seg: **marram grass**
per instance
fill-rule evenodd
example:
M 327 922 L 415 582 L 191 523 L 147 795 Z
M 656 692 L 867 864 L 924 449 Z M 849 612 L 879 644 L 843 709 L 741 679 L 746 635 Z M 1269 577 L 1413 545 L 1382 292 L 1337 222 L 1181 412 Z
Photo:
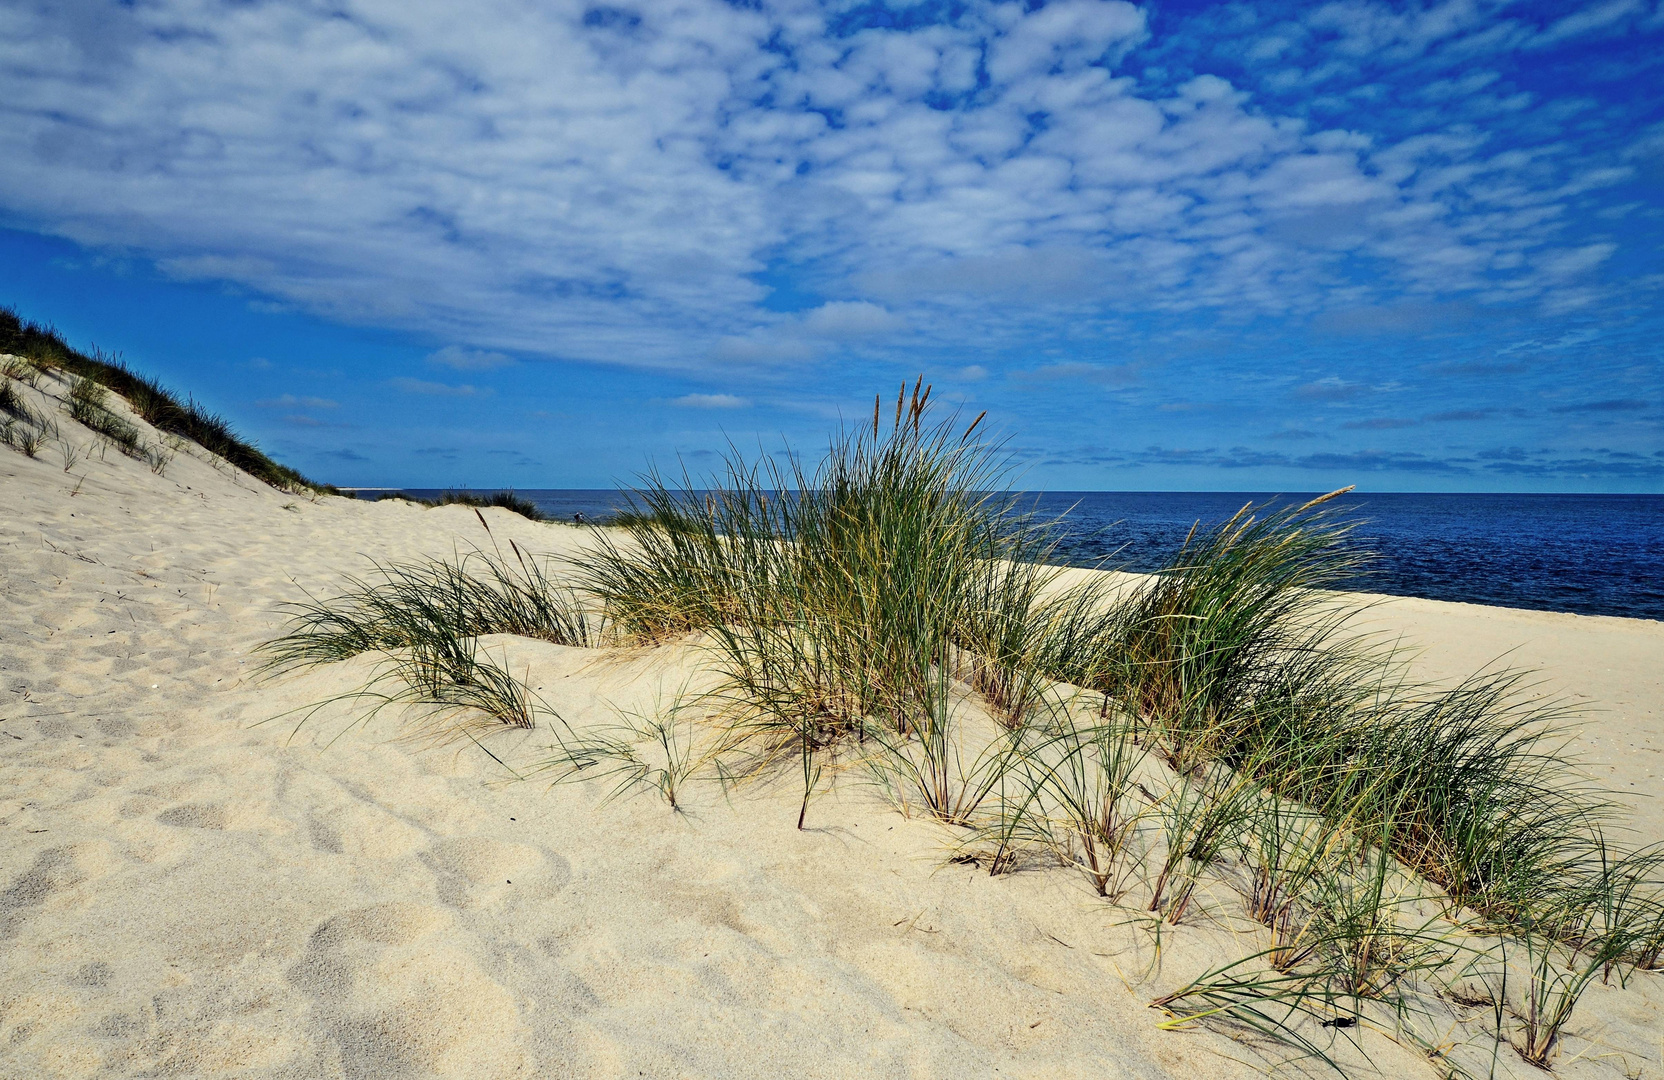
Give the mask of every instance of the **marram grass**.
M 809 469 L 796 455 L 750 463 L 731 452 L 715 492 L 672 486 L 655 473 L 646 477 L 620 535 L 597 533 L 598 550 L 580 563 L 584 590 L 597 597 L 619 630 L 643 642 L 701 631 L 712 643 L 729 717 L 784 753 L 794 751 L 803 764 L 806 809 L 818 750 L 844 740 L 859 741 L 898 796 L 939 818 L 964 822 L 986 796 L 992 759 L 978 753 L 968 762 L 952 720 L 953 693 L 962 669 L 1013 719 L 1029 706 L 1031 670 L 1019 662 L 1041 587 L 1052 571 L 1034 556 L 1050 551 L 1046 537 L 1018 513 L 1010 495 L 990 495 L 1005 471 L 999 451 L 974 437 L 979 423 L 929 422 L 929 390 L 917 386 L 899 395 L 887 426 L 879 402 L 871 424 L 837 434 L 818 468 Z
M 500 553 L 470 552 L 454 559 L 378 565 L 367 579 L 350 579 L 346 590 L 334 596 L 291 605 L 289 631 L 263 646 L 265 672 L 273 674 L 341 661 L 369 653 L 380 658 L 371 682 L 349 697 L 375 700 L 377 711 L 390 705 L 432 706 L 451 714 L 479 714 L 521 728 L 535 728 L 539 711 L 536 695 L 479 647 L 480 637 L 504 633 L 572 646 L 591 646 L 603 630 L 602 622 L 585 610 L 576 594 L 552 580 L 546 559 L 526 555 L 511 539 L 511 559 Z
M 543 768 L 564 777 L 607 776 L 619 792 L 652 787 L 680 810 L 691 782 L 790 768 L 801 786 L 799 828 L 823 779 L 857 762 L 899 808 L 933 817 L 959 831 L 961 853 L 997 872 L 1062 865 L 1151 928 L 1226 917 L 1222 892 L 1252 929 L 1246 954 L 1157 999 L 1168 1028 L 1211 1023 L 1245 1029 L 1344 1072 L 1355 1059 L 1345 1045 L 1372 1026 L 1422 1046 L 1440 1002 L 1480 970 L 1494 974 L 1494 1043 L 1546 1067 L 1587 985 L 1659 966 L 1664 947 L 1659 851 L 1622 853 L 1607 842 L 1615 813 L 1562 753 L 1563 710 L 1517 672 L 1484 671 L 1451 688 L 1416 685 L 1393 649 L 1351 629 L 1358 606 L 1330 592 L 1369 568 L 1331 494 L 1296 506 L 1245 507 L 1226 522 L 1196 529 L 1162 571 L 1116 589 L 1104 574 L 1072 586 L 1053 562 L 1056 535 L 1021 512 L 1001 451 L 972 423 L 933 419 L 929 390 L 918 384 L 834 436 L 820 462 L 729 453 L 713 482 L 648 473 L 613 529 L 599 529 L 565 576 L 523 551 L 383 566 L 334 597 L 298 606 L 289 633 L 266 646 L 268 664 L 282 670 L 375 653 L 396 688 L 374 698 L 553 730 L 557 746 Z M 477 646 L 482 634 L 513 634 L 573 645 L 688 643 L 707 657 L 717 686 L 660 714 L 577 734 Z

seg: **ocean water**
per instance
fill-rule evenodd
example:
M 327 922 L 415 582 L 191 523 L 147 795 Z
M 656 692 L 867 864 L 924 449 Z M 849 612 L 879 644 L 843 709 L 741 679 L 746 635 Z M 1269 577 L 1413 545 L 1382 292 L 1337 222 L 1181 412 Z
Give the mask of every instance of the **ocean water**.
M 1372 573 L 1351 584 L 1366 591 L 1512 607 L 1664 620 L 1664 495 L 1369 494 L 1344 496 L 1334 503 L 1360 522 L 1355 536 L 1380 557 Z M 1050 492 L 1032 496 L 1037 513 L 1060 518 L 1064 528 L 1062 555 L 1069 563 L 1143 571 L 1158 569 L 1181 546 L 1192 525 L 1222 522 L 1247 503 L 1304 501 L 1310 494 L 1153 492 Z M 576 512 L 600 521 L 625 504 L 617 490 L 518 490 L 549 516 L 569 520 Z M 410 494 L 434 498 L 439 492 L 411 489 Z

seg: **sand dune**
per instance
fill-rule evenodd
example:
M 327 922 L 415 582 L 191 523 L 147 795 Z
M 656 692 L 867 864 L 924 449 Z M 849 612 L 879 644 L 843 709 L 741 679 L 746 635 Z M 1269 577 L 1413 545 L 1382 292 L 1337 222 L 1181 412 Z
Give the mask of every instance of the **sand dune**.
M 607 784 L 521 781 L 471 744 L 435 746 L 405 736 L 390 716 L 359 727 L 346 704 L 328 708 L 299 730 L 279 715 L 358 685 L 362 663 L 265 684 L 253 677 L 253 649 L 282 626 L 281 605 L 382 561 L 512 540 L 535 552 L 569 552 L 583 533 L 489 509 L 490 538 L 472 510 L 284 495 L 185 451 L 159 476 L 138 462 L 94 449 L 66 472 L 52 449 L 36 459 L 0 453 L 0 1076 L 567 1077 L 1209 1077 L 1258 1074 L 1281 1055 L 1210 1031 L 1160 1032 L 1150 998 L 1230 952 L 1231 933 L 1214 926 L 1169 930 L 1161 951 L 1071 874 L 995 876 L 944 860 L 953 839 L 939 825 L 903 817 L 853 778 L 813 803 L 810 830 L 797 832 L 793 786 L 695 790 L 683 815 L 652 795 L 605 801 Z M 1499 657 L 1542 669 L 1544 683 L 1589 707 L 1577 745 L 1607 783 L 1634 799 L 1645 835 L 1664 840 L 1656 799 L 1664 740 L 1664 625 L 1392 599 L 1368 616 L 1421 648 L 1425 673 L 1449 679 Z M 654 711 L 700 676 L 685 648 L 616 655 L 506 639 L 490 643 L 569 720 L 604 723 L 617 710 Z M 1655 1076 L 1661 1068 L 1664 988 L 1644 974 L 1625 989 L 1595 985 L 1581 1007 L 1557 1069 L 1570 1076 Z M 1375 1067 L 1389 1075 L 1438 1077 L 1440 1065 L 1381 1036 L 1367 1045 Z M 546 735 L 504 730 L 489 736 L 492 752 L 523 774 L 537 764 Z M 1504 1049 L 1499 1074 L 1533 1074 Z

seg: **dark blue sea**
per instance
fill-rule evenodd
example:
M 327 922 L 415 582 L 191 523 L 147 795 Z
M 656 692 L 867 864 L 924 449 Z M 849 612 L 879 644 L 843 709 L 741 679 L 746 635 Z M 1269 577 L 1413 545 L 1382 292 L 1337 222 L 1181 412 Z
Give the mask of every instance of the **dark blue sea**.
M 1501 606 L 1664 620 L 1664 495 L 1370 494 L 1345 496 L 1334 503 L 1361 522 L 1354 536 L 1380 556 L 1373 572 L 1353 584 L 1360 590 Z M 1178 550 L 1193 525 L 1225 521 L 1246 503 L 1303 501 L 1313 496 L 1291 493 L 1049 492 L 1034 496 L 1040 514 L 1061 515 L 1065 528 L 1063 555 L 1070 563 L 1142 571 L 1158 569 Z M 614 490 L 518 490 L 551 517 L 570 520 L 575 512 L 602 521 L 624 505 L 624 496 Z M 439 491 L 409 489 L 412 495 L 434 498 Z

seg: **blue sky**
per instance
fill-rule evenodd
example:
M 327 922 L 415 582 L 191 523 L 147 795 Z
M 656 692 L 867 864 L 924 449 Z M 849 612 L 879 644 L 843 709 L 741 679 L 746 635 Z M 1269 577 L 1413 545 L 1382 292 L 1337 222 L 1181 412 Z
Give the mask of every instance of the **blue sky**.
M 1003 3 L 620 2 L 377 0 L 0 0 L 0 298 L 85 346 L 96 343 L 218 408 L 278 457 L 323 480 L 360 485 L 603 486 L 680 455 L 696 469 L 725 444 L 814 447 L 840 418 L 868 415 L 872 396 L 921 371 L 952 404 L 989 412 L 1034 488 L 1664 491 L 1664 0 L 1129 4 L 1115 0 Z

